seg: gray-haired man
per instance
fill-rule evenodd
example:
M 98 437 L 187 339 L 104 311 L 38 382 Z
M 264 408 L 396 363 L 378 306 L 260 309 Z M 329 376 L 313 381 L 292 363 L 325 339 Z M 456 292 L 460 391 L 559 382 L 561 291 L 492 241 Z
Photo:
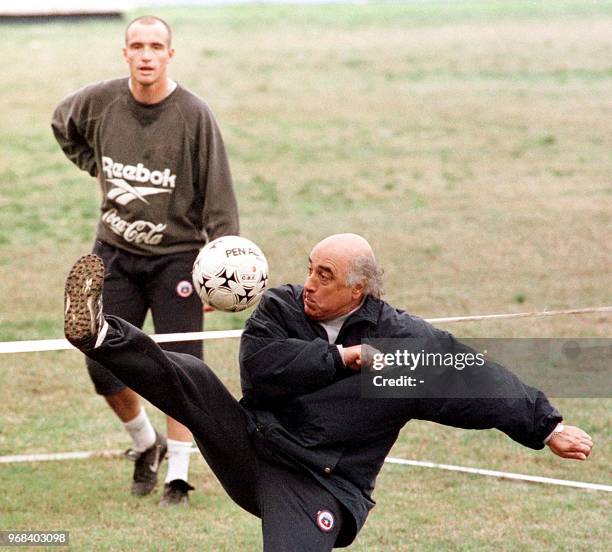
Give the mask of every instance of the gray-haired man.
M 559 425 L 563 418 L 540 391 L 528 386 L 501 367 L 491 367 L 490 377 L 507 388 L 512 399 L 481 399 L 477 400 L 362 398 L 361 386 L 362 341 L 367 337 L 450 337 L 422 320 L 390 306 L 379 298 L 381 273 L 367 240 L 351 233 L 327 237 L 311 250 L 305 286 L 286 285 L 267 291 L 247 323 L 241 340 L 240 365 L 243 397 L 239 403 L 204 363 L 188 355 L 164 352 L 143 333 L 118 318 L 102 315 L 101 292 L 104 268 L 99 258 L 84 256 L 74 266 L 66 282 L 65 332 L 68 339 L 88 356 L 101 363 L 165 412 L 179 419 L 192 430 L 198 447 L 230 497 L 240 506 L 262 519 L 264 551 L 322 551 L 349 545 L 363 525 L 374 503 L 371 497 L 377 475 L 402 426 L 413 417 L 465 428 L 497 428 L 528 448 L 541 449 L 547 443 L 552 452 L 565 458 L 586 459 L 593 445 L 589 436 L 577 427 Z

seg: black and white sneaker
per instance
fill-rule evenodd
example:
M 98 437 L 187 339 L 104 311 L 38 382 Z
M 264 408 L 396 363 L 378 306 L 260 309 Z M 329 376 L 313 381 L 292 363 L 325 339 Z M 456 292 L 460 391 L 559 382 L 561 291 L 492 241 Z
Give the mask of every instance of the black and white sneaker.
M 150 494 L 153 490 L 157 483 L 159 467 L 167 452 L 167 442 L 165 437 L 156 432 L 156 439 L 153 445 L 135 457 L 135 465 L 131 493 L 136 496 L 144 496 Z
M 99 333 L 104 323 L 102 308 L 102 293 L 104 277 L 104 263 L 97 255 L 89 254 L 79 258 L 73 266 L 69 273 L 65 284 L 64 307 L 64 332 L 68 341 L 80 350 L 89 350 L 94 348 Z

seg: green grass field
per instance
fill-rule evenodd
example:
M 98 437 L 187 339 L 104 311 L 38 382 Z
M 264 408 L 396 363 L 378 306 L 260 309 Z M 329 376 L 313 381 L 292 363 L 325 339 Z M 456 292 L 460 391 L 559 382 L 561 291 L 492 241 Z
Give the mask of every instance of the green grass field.
M 176 52 L 171 75 L 209 101 L 224 133 L 241 208 L 242 233 L 262 246 L 270 263 L 272 284 L 303 281 L 309 247 L 331 232 L 354 231 L 368 237 L 385 269 L 388 301 L 425 317 L 611 305 L 612 136 L 610 122 L 612 1 L 560 0 L 555 2 L 442 0 L 426 2 L 309 6 L 243 6 L 157 10 L 174 26 Z M 99 196 L 94 181 L 73 167 L 55 145 L 49 126 L 52 109 L 65 94 L 86 83 L 126 74 L 120 51 L 125 21 L 0 26 L 3 39 L 0 142 L 0 341 L 62 337 L 63 279 L 73 260 L 92 246 Z M 418 468 L 384 466 L 374 495 L 379 504 L 351 549 L 366 551 L 433 550 L 609 550 L 611 494 L 523 483 Z M 192 481 L 197 488 L 189 511 L 159 511 L 156 496 L 138 500 L 127 494 L 132 464 L 115 459 L 0 465 L 0 529 L 70 530 L 72 550 L 259 550 L 259 521 L 231 504 L 201 458 L 193 456 Z M 126 435 L 91 387 L 79 352 L 0 355 L 0 455 L 127 448 Z M 422 422 L 409 423 L 391 454 L 407 458 L 611 484 L 612 399 L 555 399 L 568 421 L 587 430 L 597 443 L 588 463 L 564 461 L 546 452 L 523 449 L 500 433 L 456 430 Z M 459 337 L 610 337 L 610 314 L 445 325 Z M 239 393 L 236 340 L 208 344 L 206 358 L 233 392 Z M 240 328 L 245 316 L 214 313 L 207 318 L 207 329 Z M 163 415 L 150 409 L 152 417 L 163 428 Z

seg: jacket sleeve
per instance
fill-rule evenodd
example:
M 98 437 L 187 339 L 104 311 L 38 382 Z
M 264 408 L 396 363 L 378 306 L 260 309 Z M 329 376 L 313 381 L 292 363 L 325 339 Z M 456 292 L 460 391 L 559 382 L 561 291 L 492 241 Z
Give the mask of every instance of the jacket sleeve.
M 430 398 L 422 398 L 415 402 L 414 417 L 447 425 L 468 429 L 486 429 L 495 428 L 503 432 L 518 443 L 533 449 L 540 449 L 544 447 L 544 440 L 562 419 L 561 415 L 551 404 L 543 392 L 526 384 L 512 372 L 494 361 L 488 360 L 481 366 L 474 366 L 458 370 L 453 366 L 439 367 L 433 379 L 434 385 Z M 428 330 L 437 344 L 433 346 L 446 353 L 465 355 L 474 351 L 447 332 L 429 326 Z
M 87 104 L 82 89 L 64 98 L 56 108 L 53 114 L 51 126 L 55 137 L 65 155 L 78 167 L 95 177 L 98 171 L 94 151 L 86 136 L 86 127 L 88 120 Z
M 247 322 L 241 339 L 240 356 L 241 383 L 245 399 L 257 403 L 270 399 L 280 399 L 311 392 L 329 385 L 334 379 L 337 369 L 343 366 L 337 347 L 320 338 L 309 340 L 289 336 L 285 317 L 293 314 L 289 311 L 283 311 L 282 302 L 265 294 L 256 310 Z
M 420 399 L 418 410 L 412 417 L 464 429 L 498 429 L 521 445 L 538 450 L 544 448 L 544 441 L 562 419 L 561 415 L 550 403 L 542 392 L 532 388 L 523 398 L 506 399 L 492 398 L 466 399 L 462 398 L 432 399 Z
M 228 160 L 222 136 L 214 118 L 211 113 L 207 113 L 207 117 L 203 128 L 206 135 L 202 137 L 205 147 L 200 150 L 200 187 L 204 200 L 202 223 L 210 241 L 225 235 L 239 235 L 239 226 L 238 209 Z

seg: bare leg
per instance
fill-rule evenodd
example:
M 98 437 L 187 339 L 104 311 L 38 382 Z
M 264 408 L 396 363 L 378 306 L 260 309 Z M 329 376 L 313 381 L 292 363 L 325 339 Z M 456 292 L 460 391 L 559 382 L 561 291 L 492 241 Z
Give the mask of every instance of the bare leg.
M 140 412 L 140 399 L 137 393 L 136 393 L 127 387 L 115 394 L 103 396 L 110 407 L 120 419 L 124 423 L 134 419 Z
M 189 429 L 185 426 L 173 418 L 168 416 L 167 419 L 167 432 L 168 438 L 178 441 L 188 442 L 192 442 L 192 435 Z

